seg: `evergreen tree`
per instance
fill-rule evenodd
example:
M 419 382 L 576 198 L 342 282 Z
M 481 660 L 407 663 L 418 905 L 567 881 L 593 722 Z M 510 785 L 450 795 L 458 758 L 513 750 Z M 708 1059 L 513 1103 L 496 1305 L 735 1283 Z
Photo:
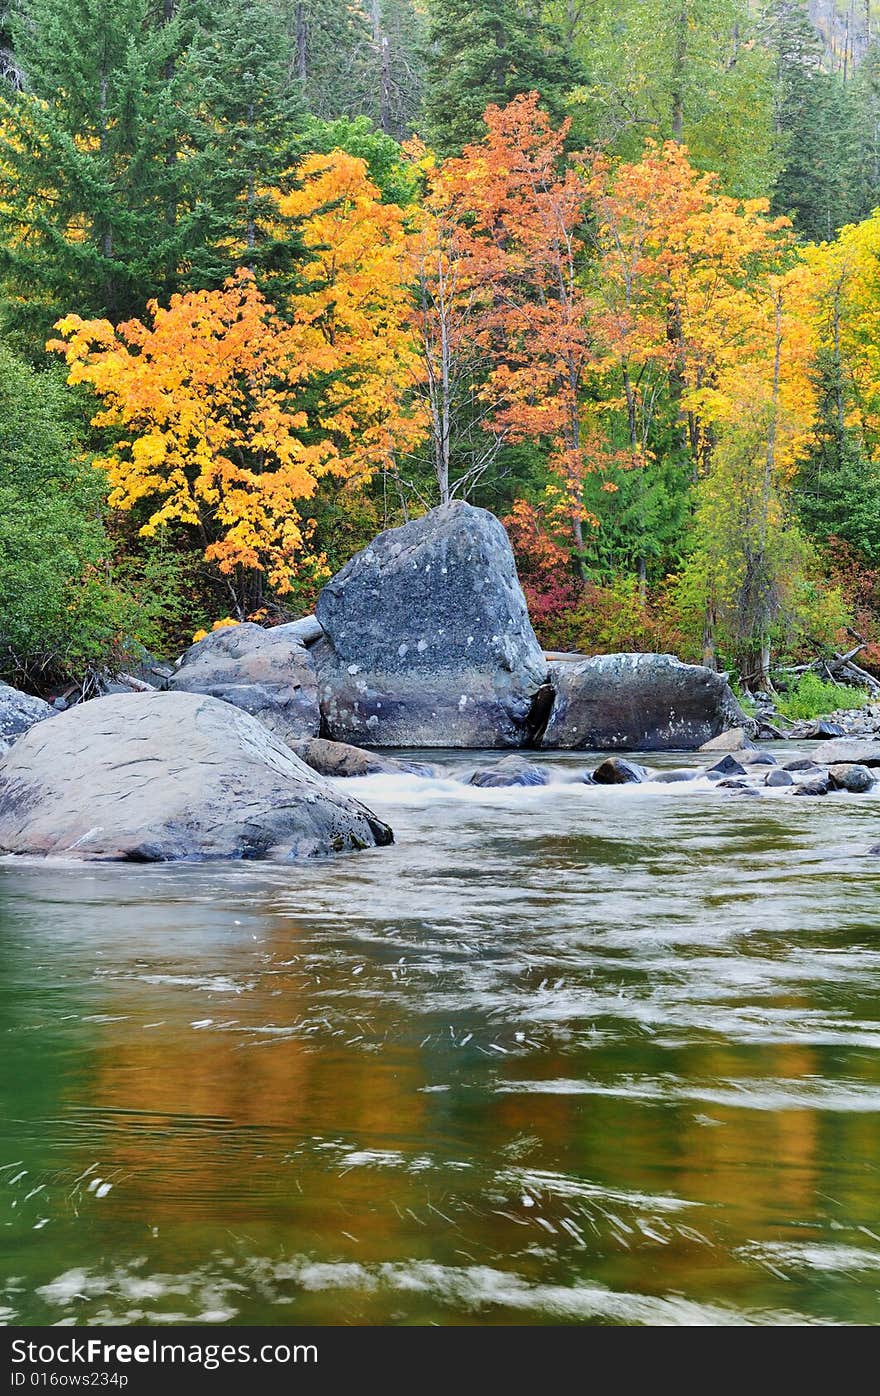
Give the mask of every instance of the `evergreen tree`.
M 516 95 L 535 90 L 557 122 L 563 114 L 565 96 L 582 76 L 576 63 L 567 56 L 557 28 L 537 17 L 534 9 L 516 0 L 430 0 L 424 116 L 427 137 L 441 154 L 456 152 L 483 135 L 482 113 L 489 104 L 505 105 Z
M 840 75 L 824 72 L 822 47 L 803 0 L 773 0 L 765 12 L 767 40 L 776 60 L 776 124 L 784 145 L 783 166 L 774 191 L 774 210 L 792 217 L 799 234 L 808 240 L 828 240 L 843 225 L 859 216 L 858 153 L 855 132 L 855 106 L 851 89 Z
M 177 62 L 188 46 L 194 13 L 186 0 L 176 13 L 170 2 L 157 9 L 154 0 L 23 0 L 11 18 L 17 59 L 23 74 L 23 91 L 8 88 L 0 97 L 0 272 L 5 283 L 5 315 L 30 347 L 41 339 L 59 311 L 74 308 L 119 319 L 140 309 L 145 299 L 173 288 L 177 268 L 204 235 L 198 208 L 192 199 L 186 208 L 189 142 L 185 104 L 180 99 L 186 77 Z
M 312 114 L 326 120 L 369 114 L 374 105 L 371 89 L 372 69 L 372 33 L 367 13 L 358 0 L 272 0 L 286 30 L 288 71 L 296 79 L 303 103 Z
M 859 216 L 866 217 L 880 202 L 880 43 L 875 41 L 870 46 L 852 81 L 852 96 L 855 112 L 855 136 L 857 151 L 856 185 L 858 194 Z
M 265 193 L 302 155 L 301 137 L 305 121 L 301 93 L 289 67 L 287 40 L 282 16 L 262 0 L 226 0 L 210 34 L 191 61 L 191 74 L 197 118 L 194 129 L 197 152 L 194 165 L 207 214 L 206 239 L 194 254 L 189 284 L 200 286 L 216 285 L 234 262 L 243 260 L 253 267 L 272 258 L 280 248 L 265 232 L 271 207 Z

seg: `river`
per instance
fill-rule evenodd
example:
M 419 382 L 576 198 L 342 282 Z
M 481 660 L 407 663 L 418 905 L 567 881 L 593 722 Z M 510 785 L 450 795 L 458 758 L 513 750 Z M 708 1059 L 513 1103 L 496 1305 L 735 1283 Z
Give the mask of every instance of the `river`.
M 441 778 L 375 777 L 343 784 L 395 827 L 395 846 L 303 865 L 72 866 L 5 861 L 0 867 L 0 1321 L 8 1323 L 696 1324 L 880 1322 L 880 859 L 865 854 L 880 838 L 880 795 L 743 800 L 697 784 L 590 788 L 573 779 L 593 758 L 544 756 L 554 782 L 540 789 L 476 790 L 452 779 L 478 763 L 473 754 L 443 753 Z M 654 767 L 697 763 L 696 756 L 647 758 Z

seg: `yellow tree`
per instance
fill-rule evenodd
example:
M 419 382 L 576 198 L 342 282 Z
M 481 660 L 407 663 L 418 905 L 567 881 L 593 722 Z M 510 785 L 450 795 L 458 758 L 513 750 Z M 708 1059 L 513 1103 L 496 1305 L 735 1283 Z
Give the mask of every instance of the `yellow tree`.
M 790 518 L 789 492 L 799 464 L 809 447 L 816 414 L 816 392 L 813 374 L 815 346 L 810 272 L 800 263 L 786 273 L 765 276 L 748 292 L 749 330 L 742 328 L 738 351 L 718 366 L 712 390 L 698 390 L 700 417 L 715 439 L 710 466 L 697 485 L 696 548 L 691 575 L 699 581 L 704 609 L 704 660 L 713 664 L 717 629 L 721 626 L 745 683 L 770 685 L 770 646 L 774 623 L 785 610 L 800 574 L 801 544 Z
M 284 595 L 297 569 L 321 569 L 322 559 L 309 548 L 310 529 L 301 509 L 324 477 L 365 483 L 402 442 L 406 448 L 424 430 L 417 414 L 408 412 L 403 396 L 411 347 L 405 328 L 407 298 L 401 210 L 383 205 L 361 162 L 337 152 L 308 158 L 298 170 L 300 188 L 278 200 L 280 214 L 295 221 L 309 259 L 283 319 L 265 299 L 249 270 L 242 268 L 218 290 L 174 296 L 166 309 L 152 302 L 147 323 L 135 320 L 118 325 L 71 316 L 57 323 L 61 338 L 50 345 L 66 355 L 72 383 L 87 383 L 103 402 L 93 424 L 124 434 L 96 463 L 108 473 L 111 505 L 126 511 L 140 504 L 149 514 L 140 532 L 148 536 L 173 523 L 192 527 L 229 588 L 239 617 L 259 607 L 265 582 Z

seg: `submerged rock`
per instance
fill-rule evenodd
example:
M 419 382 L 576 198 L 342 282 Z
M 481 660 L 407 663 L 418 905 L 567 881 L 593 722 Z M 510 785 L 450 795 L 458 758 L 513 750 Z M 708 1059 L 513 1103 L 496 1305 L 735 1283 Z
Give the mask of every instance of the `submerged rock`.
M 141 861 L 191 859 L 292 858 L 391 843 L 392 831 L 366 807 L 340 793 L 310 769 L 254 717 L 213 697 L 186 693 L 145 693 L 94 699 L 33 728 L 19 739 L 0 769 L 0 852 Z
M 693 780 L 703 772 L 693 769 L 680 768 L 671 770 L 649 773 L 649 778 L 652 782 L 668 784 Z
M 857 764 L 836 764 L 829 767 L 828 773 L 832 786 L 836 789 L 844 790 L 850 793 L 865 793 L 873 788 L 875 781 L 875 776 L 866 766 Z
M 546 786 L 549 782 L 549 772 L 519 757 L 511 756 L 503 759 L 493 766 L 480 768 L 475 771 L 467 781 L 468 785 L 484 788 L 496 788 L 516 786 Z
M 168 685 L 170 691 L 203 694 L 220 699 L 258 718 L 267 728 L 287 741 L 317 735 L 320 727 L 320 715 L 314 664 L 303 640 L 303 621 L 267 629 L 252 623 L 224 627 L 209 634 L 186 651 Z
M 333 739 L 376 746 L 484 748 L 523 747 L 544 723 L 550 699 L 547 664 L 531 626 L 507 535 L 499 521 L 486 511 L 457 500 L 380 536 L 346 565 L 322 590 L 315 612 L 325 634 L 312 649 L 318 675 L 323 731 Z
M 742 750 L 737 753 L 737 758 L 743 766 L 747 767 L 760 766 L 775 766 L 778 764 L 776 759 L 770 752 L 756 750 Z
M 610 757 L 601 763 L 591 774 L 593 783 L 600 784 L 620 784 L 641 783 L 648 779 L 648 772 L 645 767 L 618 757 Z
M 556 694 L 542 743 L 543 747 L 568 749 L 685 750 L 695 749 L 730 727 L 743 727 L 747 722 L 724 676 L 702 666 L 685 664 L 669 654 L 608 654 L 574 663 L 551 664 L 551 682 Z
M 377 774 L 409 774 L 428 777 L 434 775 L 434 768 L 424 763 L 412 762 L 377 754 L 349 744 L 336 742 L 320 738 L 306 738 L 290 745 L 296 754 L 313 770 L 324 776 L 354 778 Z
M 55 711 L 52 706 L 41 699 L 24 693 L 4 683 L 0 683 L 0 756 L 7 750 L 15 740 L 37 723 L 54 715 Z
M 790 772 L 818 771 L 819 769 L 815 761 L 810 758 L 797 758 L 784 763 L 783 769 Z

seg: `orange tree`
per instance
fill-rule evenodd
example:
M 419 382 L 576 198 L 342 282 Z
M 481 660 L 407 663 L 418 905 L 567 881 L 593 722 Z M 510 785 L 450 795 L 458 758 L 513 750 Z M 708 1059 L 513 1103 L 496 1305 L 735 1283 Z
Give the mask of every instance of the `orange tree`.
M 549 443 L 548 463 L 558 483 L 558 503 L 568 517 L 578 553 L 583 547 L 583 476 L 593 465 L 582 422 L 582 389 L 594 355 L 581 276 L 585 250 L 581 232 L 586 206 L 586 185 L 579 168 L 565 157 L 569 122 L 555 129 L 534 92 L 516 98 L 504 108 L 490 106 L 485 113 L 486 137 L 443 165 L 442 180 L 466 233 L 469 277 L 484 289 L 487 305 L 477 340 L 491 364 L 479 396 L 489 405 L 485 426 L 511 442 L 543 439 Z
M 400 441 L 413 441 L 423 429 L 417 414 L 408 413 L 404 400 L 407 342 L 401 327 L 407 295 L 400 210 L 382 204 L 362 162 L 339 153 L 308 158 L 298 170 L 299 189 L 278 199 L 280 216 L 295 220 L 308 257 L 283 319 L 265 299 L 249 269 L 241 268 L 220 289 L 174 296 L 166 309 L 150 303 L 148 323 L 134 320 L 118 325 L 70 316 L 57 323 L 60 338 L 50 345 L 65 354 L 72 383 L 87 383 L 103 402 L 93 425 L 123 434 L 97 461 L 109 476 L 111 505 L 126 511 L 143 502 L 150 513 L 140 532 L 149 537 L 172 522 L 191 527 L 229 589 L 236 615 L 243 616 L 260 606 L 266 582 L 283 596 L 297 571 L 323 569 L 301 509 L 327 476 L 363 483 L 388 460 Z

